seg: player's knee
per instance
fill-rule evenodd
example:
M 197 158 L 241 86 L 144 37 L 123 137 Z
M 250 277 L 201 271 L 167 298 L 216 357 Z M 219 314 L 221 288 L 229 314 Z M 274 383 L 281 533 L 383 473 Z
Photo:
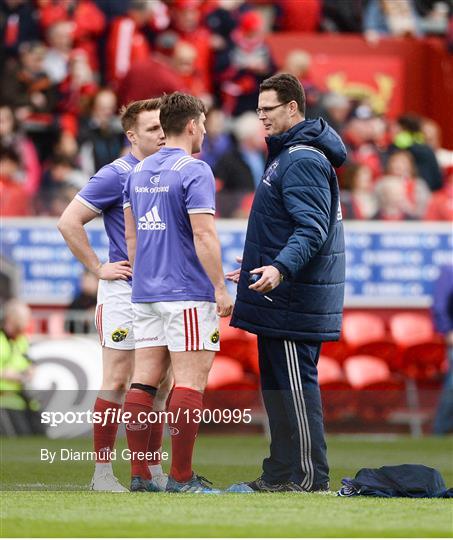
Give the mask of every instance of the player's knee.
M 125 393 L 129 386 L 129 378 L 127 375 L 113 374 L 109 377 L 104 377 L 103 388 L 104 390 L 108 390 L 116 392 Z

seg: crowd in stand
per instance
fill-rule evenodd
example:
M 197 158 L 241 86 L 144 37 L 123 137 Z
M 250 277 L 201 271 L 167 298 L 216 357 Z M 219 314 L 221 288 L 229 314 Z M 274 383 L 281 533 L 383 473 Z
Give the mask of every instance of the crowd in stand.
M 246 217 L 265 166 L 265 146 L 262 128 L 255 113 L 259 84 L 278 69 L 265 39 L 268 33 L 286 31 L 362 33 L 369 42 L 376 43 L 384 35 L 443 35 L 453 50 L 451 3 L 427 0 L 264 0 L 0 0 L 1 77 L 0 104 L 0 216 L 58 215 L 94 172 L 128 150 L 118 117 L 119 106 L 132 100 L 147 98 L 182 89 L 202 98 L 208 107 L 207 132 L 201 155 L 213 168 L 217 181 L 219 217 Z M 340 171 L 343 217 L 347 219 L 411 220 L 453 220 L 453 152 L 442 147 L 440 128 L 434 121 L 408 113 L 393 121 L 376 112 L 368 101 L 355 102 L 341 94 L 321 92 L 310 78 L 311 55 L 302 50 L 291 51 L 280 69 L 300 77 L 307 93 L 307 118 L 322 117 L 338 130 L 348 148 L 348 162 Z

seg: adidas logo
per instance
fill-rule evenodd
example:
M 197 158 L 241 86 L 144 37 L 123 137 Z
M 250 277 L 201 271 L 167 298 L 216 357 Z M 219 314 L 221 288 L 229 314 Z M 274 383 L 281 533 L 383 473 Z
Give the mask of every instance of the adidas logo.
M 139 218 L 138 226 L 138 230 L 158 231 L 162 231 L 166 229 L 166 224 L 162 222 L 158 212 L 157 206 L 154 206 L 151 210 L 146 213 L 145 216 Z

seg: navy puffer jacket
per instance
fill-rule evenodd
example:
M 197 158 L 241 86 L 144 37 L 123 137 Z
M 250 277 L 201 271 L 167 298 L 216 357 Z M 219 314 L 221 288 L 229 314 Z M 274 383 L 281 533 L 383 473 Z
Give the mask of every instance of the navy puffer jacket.
M 322 119 L 302 121 L 283 134 L 267 138 L 269 154 L 265 172 L 255 195 L 248 225 L 236 302 L 232 318 L 231 325 L 259 335 L 306 341 L 333 341 L 339 338 L 341 326 L 344 297 L 345 265 L 344 236 L 340 205 L 338 181 L 333 167 L 339 167 L 345 160 L 346 150 L 338 134 Z M 263 295 L 249 289 L 249 270 L 266 265 L 275 265 L 286 277 L 276 289 Z

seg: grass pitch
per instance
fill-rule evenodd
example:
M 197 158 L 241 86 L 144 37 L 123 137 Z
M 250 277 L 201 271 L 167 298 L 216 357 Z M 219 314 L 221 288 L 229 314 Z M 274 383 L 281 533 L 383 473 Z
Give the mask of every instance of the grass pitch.
M 1 444 L 1 536 L 25 537 L 170 537 L 382 537 L 451 537 L 453 533 L 453 506 L 450 500 L 411 499 L 339 498 L 333 494 L 262 494 L 186 495 L 140 493 L 124 494 L 93 493 L 86 491 L 93 465 L 85 461 L 44 463 L 40 461 L 40 448 L 59 449 L 62 445 L 80 451 L 91 450 L 91 441 L 87 439 L 74 439 L 62 442 L 39 438 L 24 439 L 2 439 Z M 448 485 L 453 485 L 453 439 L 428 438 L 420 440 L 405 438 L 386 439 L 342 437 L 328 438 L 332 490 L 338 490 L 342 477 L 353 476 L 359 468 L 406 463 L 422 463 L 439 469 Z M 267 450 L 267 442 L 260 436 L 200 435 L 196 446 L 195 468 L 198 473 L 207 476 L 217 487 L 225 487 L 234 482 L 253 479 L 259 474 L 261 461 Z M 119 459 L 114 466 L 118 478 L 127 486 L 129 475 L 129 464 Z M 124 448 L 124 440 L 120 440 L 119 449 Z

